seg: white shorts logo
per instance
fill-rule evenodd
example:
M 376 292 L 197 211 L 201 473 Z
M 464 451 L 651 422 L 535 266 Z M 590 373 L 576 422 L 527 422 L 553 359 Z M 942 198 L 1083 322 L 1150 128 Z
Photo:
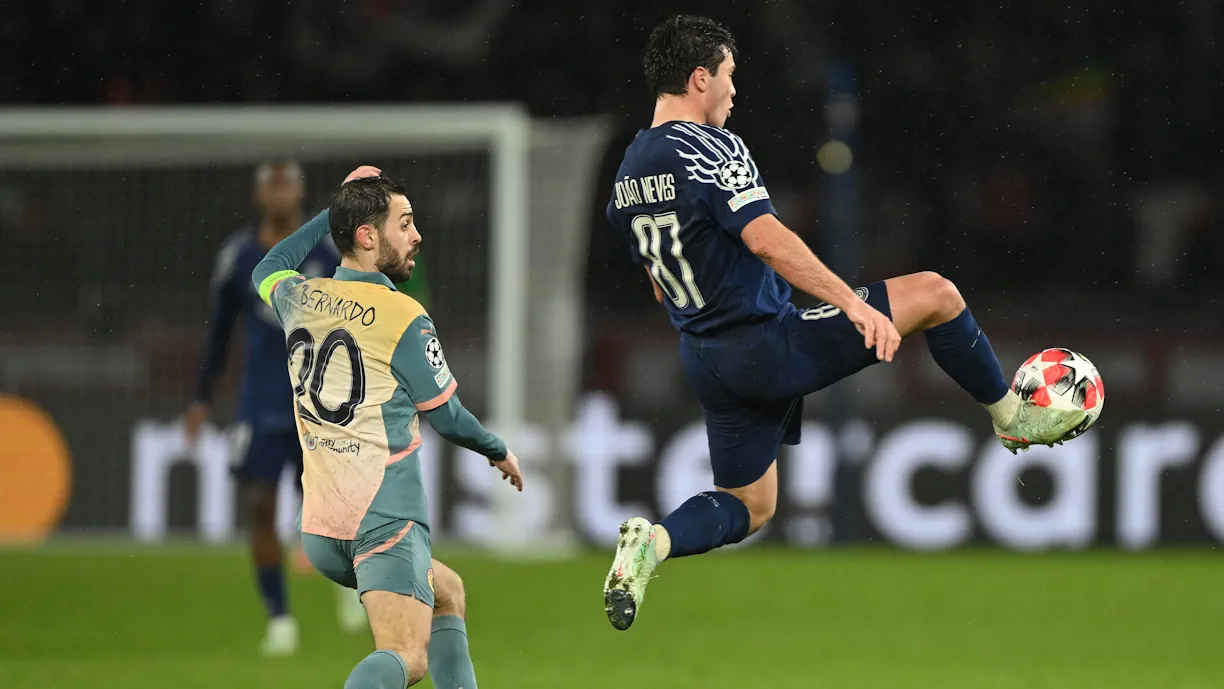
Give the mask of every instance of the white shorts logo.
M 736 212 L 742 207 L 753 202 L 761 200 L 768 200 L 770 197 L 765 187 L 754 187 L 738 194 L 729 199 L 727 203 L 732 212 Z
M 813 308 L 802 311 L 800 315 L 801 319 L 809 321 L 825 319 L 835 317 L 841 313 L 841 309 L 826 303 L 823 303 Z M 866 301 L 869 293 L 868 288 L 864 287 L 859 287 L 855 289 L 856 296 L 862 301 Z

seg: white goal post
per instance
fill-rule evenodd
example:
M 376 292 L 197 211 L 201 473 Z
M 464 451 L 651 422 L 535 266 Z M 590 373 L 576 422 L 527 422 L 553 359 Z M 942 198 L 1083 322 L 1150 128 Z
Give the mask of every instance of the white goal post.
M 588 227 L 596 197 L 594 182 L 611 130 L 605 118 L 534 119 L 518 104 L 424 104 L 420 105 L 83 107 L 9 108 L 0 111 L 0 176 L 77 171 L 193 170 L 191 179 L 210 180 L 218 166 L 247 166 L 275 157 L 317 162 L 319 166 L 373 164 L 397 157 L 405 170 L 427 158 L 418 176 L 407 179 L 410 188 L 432 188 L 438 199 L 421 217 L 430 277 L 440 277 L 450 293 L 473 296 L 473 285 L 484 286 L 485 315 L 468 317 L 458 328 L 468 333 L 469 350 L 483 349 L 482 361 L 464 361 L 486 389 L 472 392 L 492 425 L 514 443 L 515 430 L 531 423 L 556 438 L 565 428 L 580 386 L 584 280 Z M 535 463 L 559 507 L 549 525 L 554 542 L 566 542 L 570 534 L 569 475 L 562 449 L 550 441 Z M 115 209 L 116 217 L 134 213 L 134 222 L 156 222 L 159 215 L 193 213 L 208 208 L 208 185 L 183 182 L 180 193 L 204 197 L 141 210 Z M 521 511 L 493 491 L 496 534 L 491 541 L 511 550 L 529 546 L 520 536 Z M 465 219 L 454 232 L 437 210 L 442 205 Z M 88 197 L 101 182 L 79 182 L 78 199 Z M 474 218 L 482 217 L 471 205 L 487 207 L 487 236 Z M 478 263 L 463 263 L 470 248 L 485 258 Z M 456 321 L 460 316 L 441 313 L 443 321 Z M 340 179 L 309 181 L 334 186 Z M 430 249 L 449 255 L 436 259 Z M 460 352 L 446 351 L 452 362 Z

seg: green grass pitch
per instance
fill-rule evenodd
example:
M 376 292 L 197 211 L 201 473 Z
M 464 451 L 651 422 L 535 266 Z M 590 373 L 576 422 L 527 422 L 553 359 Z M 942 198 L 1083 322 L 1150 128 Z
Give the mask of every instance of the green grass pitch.
M 481 687 L 672 689 L 676 687 L 802 689 L 1201 689 L 1224 686 L 1224 651 L 1219 638 L 1224 616 L 1221 559 L 1212 551 L 1023 555 L 981 550 L 929 556 L 872 550 L 792 551 L 753 549 L 669 562 L 660 569 L 638 621 L 629 632 L 615 632 L 604 617 L 600 590 L 609 557 L 602 552 L 563 562 L 511 563 L 471 554 L 444 557 L 467 581 L 471 641 Z M 345 637 L 336 630 L 332 592 L 319 576 L 293 575 L 291 601 L 302 624 L 303 648 L 294 659 L 264 660 L 255 653 L 263 622 L 244 552 L 235 548 L 57 545 L 35 550 L 0 550 L 0 687 L 7 689 L 121 688 L 130 689 L 340 688 L 350 668 L 370 650 L 368 636 Z

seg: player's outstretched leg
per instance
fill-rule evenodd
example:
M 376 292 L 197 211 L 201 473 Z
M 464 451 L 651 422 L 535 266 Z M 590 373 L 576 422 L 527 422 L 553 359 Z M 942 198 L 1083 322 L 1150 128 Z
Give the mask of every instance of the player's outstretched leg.
M 344 685 L 345 689 L 403 689 L 419 682 L 428 671 L 427 648 L 429 637 L 431 607 L 411 596 L 389 591 L 371 590 L 362 594 L 362 601 L 366 608 L 376 649 L 353 668 Z
M 1040 407 L 1022 401 L 1010 388 L 988 339 L 977 323 L 954 284 L 936 273 L 923 272 L 886 280 L 893 321 L 903 337 L 922 330 L 935 362 L 956 382 L 986 408 L 992 418 L 995 432 L 1004 446 L 1014 453 L 1034 443 L 1047 444 L 1060 443 L 1067 434 L 1082 423 L 1086 413 L 1081 410 L 1064 411 Z
M 434 559 L 432 563 L 435 598 L 430 640 L 428 648 L 428 660 L 432 679 L 436 689 L 477 689 L 477 684 L 473 664 L 471 659 L 465 622 L 466 606 L 463 582 L 455 572 L 444 564 Z
M 647 586 L 657 566 L 666 559 L 699 554 L 743 540 L 773 518 L 777 496 L 776 460 L 761 478 L 746 486 L 700 493 L 689 499 L 656 525 L 641 517 L 631 518 L 621 525 L 615 558 L 604 584 L 605 611 L 612 625 L 619 630 L 628 629 L 633 623 L 644 600 Z
M 247 486 L 251 509 L 251 543 L 252 555 L 256 570 L 256 579 L 268 616 L 268 626 L 260 648 L 262 654 L 270 656 L 287 656 L 297 651 L 299 633 L 296 620 L 290 615 L 285 584 L 282 547 L 275 529 L 275 517 L 277 504 L 276 485 L 254 481 Z

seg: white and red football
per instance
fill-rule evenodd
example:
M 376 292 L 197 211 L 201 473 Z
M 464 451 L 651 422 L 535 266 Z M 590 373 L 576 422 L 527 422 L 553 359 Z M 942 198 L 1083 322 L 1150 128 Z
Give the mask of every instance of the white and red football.
M 1083 409 L 1087 414 L 1086 419 L 1065 438 L 1069 439 L 1080 435 L 1093 425 L 1099 417 L 1103 407 L 1104 395 L 1102 379 L 1094 364 L 1083 355 L 1065 348 L 1048 348 L 1032 356 L 1017 370 L 1012 383 L 1012 388 L 1022 400 L 1030 401 L 1037 406 L 1067 409 Z

